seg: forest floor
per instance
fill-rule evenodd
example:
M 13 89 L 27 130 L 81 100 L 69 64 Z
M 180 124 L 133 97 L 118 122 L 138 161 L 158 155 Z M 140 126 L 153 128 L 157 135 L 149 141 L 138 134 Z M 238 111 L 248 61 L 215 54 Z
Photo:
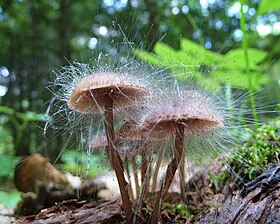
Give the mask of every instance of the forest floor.
M 250 224 L 273 223 L 280 223 L 280 165 L 274 165 L 254 181 L 243 185 L 235 178 L 230 178 L 221 189 L 213 188 L 213 181 L 210 176 L 219 174 L 224 167 L 217 163 L 205 169 L 200 169 L 196 170 L 186 184 L 185 200 L 187 200 L 185 204 L 181 203 L 181 196 L 176 189 L 176 179 L 166 198 L 161 214 L 161 223 L 246 223 Z M 125 219 L 120 199 L 116 197 L 109 199 L 97 199 L 98 192 L 105 189 L 103 183 L 99 183 L 94 192 L 92 191 L 86 193 L 80 192 L 82 198 L 78 199 L 71 198 L 72 192 L 55 187 L 50 190 L 42 188 L 39 195 L 24 195 L 24 201 L 16 210 L 17 218 L 13 219 L 12 223 L 108 223 L 125 223 Z M 146 203 L 140 212 L 136 215 L 135 223 L 147 223 L 152 210 L 151 208 L 153 203 L 155 194 L 149 194 Z M 43 207 L 42 204 L 51 204 L 50 200 L 57 200 L 59 197 L 61 202 L 55 203 L 51 206 Z M 36 214 L 28 214 L 28 206 L 36 211 Z M 91 194 L 92 196 L 90 201 L 82 195 Z M 88 181 L 87 187 L 92 186 Z M 5 216 L 7 221 L 12 221 Z

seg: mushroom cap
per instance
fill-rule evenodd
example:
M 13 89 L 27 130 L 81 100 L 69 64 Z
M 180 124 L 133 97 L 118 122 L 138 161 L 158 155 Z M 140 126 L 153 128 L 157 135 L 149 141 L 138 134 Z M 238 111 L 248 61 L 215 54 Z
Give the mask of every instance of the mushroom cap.
M 144 97 L 148 95 L 149 93 L 147 89 L 138 85 L 136 85 L 131 82 L 118 74 L 114 73 L 107 73 L 95 73 L 87 76 L 78 82 L 67 102 L 68 107 L 73 110 L 77 111 L 84 114 L 92 114 L 99 113 L 103 111 L 106 105 L 111 104 L 115 110 L 116 109 L 134 105 L 139 101 L 142 101 Z
M 89 144 L 90 148 L 94 149 L 98 149 L 107 147 L 108 145 L 108 140 L 106 135 L 94 135 L 94 137 L 93 135 Z M 123 139 L 119 138 L 119 136 L 116 136 L 114 143 L 116 145 L 121 146 L 122 142 Z
M 126 123 L 122 125 L 122 126 L 119 130 L 118 134 L 118 138 L 129 140 L 139 141 L 143 140 L 154 141 L 159 141 L 165 138 L 166 136 L 166 134 L 162 132 L 162 129 L 159 133 L 157 130 L 156 134 L 154 131 L 153 135 L 146 135 L 146 134 L 149 130 L 144 126 L 140 124 L 137 124 L 133 122 L 126 122 Z
M 142 140 L 141 131 L 141 130 L 140 126 L 135 123 L 136 122 L 130 121 L 129 122 L 125 122 L 120 128 L 118 132 L 117 136 L 122 139 L 133 140 Z
M 145 136 L 149 136 L 149 138 L 161 138 L 175 133 L 176 129 L 178 123 L 184 124 L 185 128 L 184 129 L 186 134 L 190 133 L 205 132 L 212 130 L 219 127 L 223 127 L 223 122 L 212 109 L 212 107 L 209 103 L 209 99 L 205 96 L 196 91 L 185 91 L 181 96 L 179 101 L 172 103 L 165 103 L 157 107 L 146 115 L 142 123 L 143 131 Z

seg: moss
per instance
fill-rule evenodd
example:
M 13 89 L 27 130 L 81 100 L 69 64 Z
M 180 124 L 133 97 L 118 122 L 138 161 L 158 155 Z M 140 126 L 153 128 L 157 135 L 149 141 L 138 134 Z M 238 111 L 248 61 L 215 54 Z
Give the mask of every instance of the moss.
M 192 218 L 193 216 L 189 210 L 188 210 L 186 205 L 182 203 L 181 203 L 174 205 L 170 204 L 166 202 L 164 203 L 163 204 L 163 208 L 166 209 L 170 210 L 171 211 L 175 214 L 179 214 L 182 217 Z
M 231 170 L 238 174 L 245 182 L 255 179 L 258 176 L 272 164 L 279 163 L 280 153 L 280 121 L 276 121 L 268 124 L 263 125 L 256 130 L 245 129 L 251 136 L 243 145 L 231 154 L 227 160 L 227 164 L 229 164 Z

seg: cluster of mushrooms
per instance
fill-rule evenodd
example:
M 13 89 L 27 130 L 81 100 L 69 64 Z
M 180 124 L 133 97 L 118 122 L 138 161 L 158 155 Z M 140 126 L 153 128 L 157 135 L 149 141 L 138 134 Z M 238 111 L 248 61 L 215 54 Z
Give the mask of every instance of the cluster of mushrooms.
M 86 75 L 76 82 L 74 87 L 67 101 L 67 106 L 72 110 L 86 116 L 94 116 L 99 113 L 104 121 L 106 137 L 106 151 L 109 157 L 110 163 L 116 174 L 120 190 L 123 207 L 127 223 L 131 223 L 135 222 L 135 207 L 141 207 L 141 203 L 133 206 L 134 201 L 130 186 L 131 180 L 124 175 L 129 171 L 124 162 L 123 156 L 131 155 L 135 169 L 135 157 L 138 153 L 142 158 L 141 171 L 141 186 L 137 185 L 138 188 L 136 198 L 143 199 L 149 190 L 148 183 L 151 178 L 153 182 L 151 188 L 155 190 L 159 166 L 162 158 L 162 150 L 157 148 L 158 158 L 156 163 L 151 165 L 149 157 L 149 146 L 155 142 L 163 142 L 167 139 L 172 139 L 175 143 L 171 158 L 167 167 L 166 172 L 155 200 L 152 206 L 153 210 L 148 222 L 151 223 L 158 223 L 160 215 L 162 204 L 170 186 L 176 171 L 180 166 L 180 174 L 184 176 L 184 151 L 186 147 L 184 145 L 184 138 L 197 133 L 209 132 L 224 127 L 223 120 L 217 115 L 206 96 L 195 90 L 181 91 L 180 94 L 166 90 L 151 93 L 148 87 L 142 85 L 138 82 L 132 82 L 128 75 L 111 72 L 98 72 Z M 132 110 L 137 107 L 137 116 L 132 114 L 116 132 L 114 124 L 114 111 L 125 114 Z M 127 150 L 123 143 L 126 140 L 137 141 L 137 146 L 131 152 L 131 148 Z M 159 100 L 161 95 L 169 96 L 161 99 Z M 184 184 L 181 184 L 181 188 L 184 188 Z

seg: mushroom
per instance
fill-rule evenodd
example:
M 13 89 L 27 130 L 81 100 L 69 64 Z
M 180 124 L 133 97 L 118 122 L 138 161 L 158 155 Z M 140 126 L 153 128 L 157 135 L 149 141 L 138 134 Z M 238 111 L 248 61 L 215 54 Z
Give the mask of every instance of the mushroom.
M 113 110 L 135 105 L 138 101 L 142 101 L 149 93 L 147 89 L 138 85 L 131 83 L 127 78 L 115 73 L 102 72 L 104 73 L 95 73 L 84 77 L 77 83 L 67 102 L 68 107 L 73 110 L 85 114 L 96 114 L 103 113 L 104 115 L 105 129 L 107 138 L 109 159 L 112 167 L 115 171 L 118 181 L 125 214 L 126 216 L 127 223 L 131 223 L 133 215 L 132 214 L 131 202 L 129 197 L 128 188 L 128 184 L 125 179 L 122 161 L 115 147 L 115 137 L 113 115 Z
M 38 183 L 40 183 L 47 187 L 50 184 L 57 184 L 66 186 L 70 184 L 65 175 L 57 170 L 49 161 L 47 158 L 38 153 L 36 153 L 30 156 L 25 157 L 18 163 L 15 169 L 14 177 L 14 181 L 17 189 L 23 192 L 31 192 L 38 193 Z
M 172 135 L 175 136 L 175 146 L 174 155 L 167 168 L 166 175 L 156 199 L 151 217 L 150 218 L 149 223 L 157 223 L 160 215 L 160 210 L 162 205 L 162 201 L 166 195 L 170 186 L 176 171 L 183 155 L 184 145 L 184 139 L 185 135 L 192 134 L 199 132 L 204 132 L 212 130 L 215 128 L 223 126 L 223 121 L 214 113 L 207 97 L 196 91 L 184 91 L 177 99 L 169 93 L 171 95 L 173 102 L 162 103 L 158 105 L 145 116 L 141 124 L 142 128 L 142 133 L 144 137 L 155 138 Z

